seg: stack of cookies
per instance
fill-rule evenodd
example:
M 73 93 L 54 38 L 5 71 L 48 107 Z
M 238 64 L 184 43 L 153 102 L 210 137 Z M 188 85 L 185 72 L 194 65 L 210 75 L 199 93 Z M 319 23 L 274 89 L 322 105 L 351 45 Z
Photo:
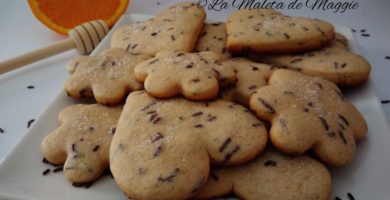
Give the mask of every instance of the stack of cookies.
M 65 108 L 59 115 L 61 124 L 56 130 L 45 137 L 42 143 L 42 154 L 52 164 L 63 164 L 65 177 L 72 183 L 87 183 L 97 180 L 108 166 L 118 186 L 131 199 L 209 199 L 233 193 L 243 199 L 328 199 L 331 189 L 331 176 L 326 166 L 344 166 L 352 161 L 356 152 L 356 142 L 367 134 L 367 125 L 362 115 L 344 96 L 338 85 L 360 85 L 369 78 L 370 66 L 364 58 L 349 51 L 346 38 L 335 32 L 332 25 L 322 20 L 287 16 L 277 11 L 264 9 L 235 11 L 224 23 L 205 23 L 205 11 L 193 3 L 180 3 L 164 10 L 154 18 L 129 24 L 115 30 L 111 42 L 111 48 L 96 56 L 75 57 L 67 66 L 70 75 L 65 82 L 65 90 L 69 96 L 76 98 L 93 97 L 97 103 L 89 105 L 81 104 Z

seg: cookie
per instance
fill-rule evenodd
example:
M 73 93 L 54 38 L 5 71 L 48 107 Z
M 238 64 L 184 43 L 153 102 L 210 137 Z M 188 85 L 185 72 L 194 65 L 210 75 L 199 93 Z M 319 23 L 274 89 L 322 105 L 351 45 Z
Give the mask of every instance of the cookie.
M 210 162 L 217 165 L 236 165 L 252 159 L 266 147 L 267 133 L 263 123 L 254 116 L 245 108 L 237 104 L 221 100 L 209 102 L 192 102 L 182 98 L 165 99 L 157 99 L 150 96 L 145 92 L 137 91 L 129 95 L 122 114 L 119 120 L 116 133 L 112 141 L 110 149 L 110 169 L 118 186 L 129 198 L 136 199 L 186 199 L 194 195 L 205 183 L 209 174 Z
M 222 54 L 227 58 L 231 57 L 230 53 L 226 50 L 226 41 L 227 37 L 226 28 L 226 24 L 221 22 L 216 22 L 218 23 L 205 23 L 203 27 L 203 29 L 200 35 L 195 48 L 195 51 L 199 52 L 206 51 L 210 51 Z
M 301 17 L 293 17 L 282 15 L 281 13 L 265 9 L 255 9 L 251 10 L 246 9 L 237 11 L 230 16 L 226 24 L 227 28 L 227 48 L 229 52 L 236 53 L 250 52 L 253 53 L 286 53 L 299 52 L 317 49 L 331 42 L 334 37 L 334 28 L 330 23 L 320 20 Z
M 256 92 L 250 99 L 250 108 L 255 111 L 258 117 L 271 123 L 270 136 L 270 140 L 277 149 L 289 154 L 301 154 L 311 149 L 315 152 L 322 161 L 333 166 L 339 166 L 344 165 L 352 161 L 355 155 L 356 149 L 355 141 L 362 139 L 367 134 L 367 125 L 363 117 L 360 113 L 343 95 L 339 88 L 333 83 L 325 79 L 316 77 L 310 77 L 291 70 L 282 69 L 274 72 L 270 78 L 268 86 L 259 88 Z
M 80 104 L 67 107 L 62 110 L 59 115 L 60 126 L 44 138 L 41 145 L 41 150 L 43 155 L 46 160 L 53 164 L 60 165 L 64 164 L 64 175 L 71 183 L 86 183 L 94 181 L 100 177 L 109 164 L 109 147 L 116 128 L 117 122 L 121 113 L 121 107 L 107 107 L 97 104 L 87 105 Z
M 191 100 L 208 100 L 216 98 L 218 94 L 219 88 L 235 82 L 236 78 L 236 74 L 233 68 L 223 63 L 223 56 L 212 52 L 186 53 L 180 52 L 175 53 L 169 52 L 164 52 L 157 54 L 156 58 L 155 58 L 142 62 L 135 67 L 134 75 L 138 81 L 144 82 L 145 90 L 151 95 L 158 98 L 169 98 L 180 94 Z
M 283 199 L 294 200 L 327 200 L 331 190 L 331 177 L 329 172 L 324 165 L 308 156 L 299 156 L 293 157 L 284 155 L 274 151 L 268 150 L 262 154 L 255 160 L 242 165 L 228 168 L 219 168 L 215 169 L 205 185 L 201 190 L 193 199 L 210 199 L 228 194 L 232 192 L 242 199 L 256 199 L 279 200 Z
M 133 74 L 135 65 L 149 58 L 149 56 L 133 55 L 122 49 L 117 48 L 114 48 L 103 51 L 99 56 L 82 56 L 74 58 L 68 63 L 67 68 L 70 75 L 65 81 L 64 88 L 68 95 L 75 98 L 89 97 L 93 96 L 98 103 L 106 105 L 114 105 L 123 101 L 127 94 L 131 91 L 139 90 L 143 88 L 143 85 L 136 80 Z
M 315 51 L 297 54 L 282 54 L 278 55 L 274 54 L 258 55 L 251 55 L 251 58 L 259 62 L 266 63 L 276 66 L 295 70 L 299 71 L 306 75 L 317 76 L 327 79 L 339 85 L 355 85 L 364 83 L 369 77 L 371 68 L 369 63 L 361 56 L 348 51 L 347 41 L 345 37 L 340 34 L 336 34 L 336 37 L 330 45 Z
M 193 51 L 198 37 L 202 29 L 205 18 L 205 12 L 202 8 L 197 7 L 195 3 L 186 2 L 184 3 L 180 3 L 164 10 L 158 15 L 151 19 L 130 24 L 121 27 L 114 32 L 111 41 L 111 46 L 125 49 L 130 52 L 136 54 L 152 55 L 153 57 L 157 52 L 164 51 L 176 51 L 189 52 Z
M 221 90 L 220 95 L 222 99 L 235 102 L 245 106 L 249 106 L 249 100 L 252 94 L 259 88 L 266 85 L 269 78 L 275 69 L 272 66 L 253 62 L 245 58 L 234 58 L 225 62 L 232 65 L 232 67 L 236 70 L 237 74 L 237 81 L 235 85 Z

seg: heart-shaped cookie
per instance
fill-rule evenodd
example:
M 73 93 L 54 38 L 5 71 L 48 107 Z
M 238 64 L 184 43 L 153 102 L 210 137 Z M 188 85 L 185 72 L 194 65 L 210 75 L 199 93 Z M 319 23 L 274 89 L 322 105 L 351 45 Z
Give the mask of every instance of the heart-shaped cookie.
M 162 11 L 160 14 L 151 19 L 126 25 L 116 30 L 113 35 L 111 42 L 111 47 L 119 47 L 125 49 L 130 52 L 136 54 L 154 55 L 158 52 L 163 51 L 174 51 L 191 52 L 194 48 L 198 37 L 202 29 L 205 18 L 205 13 L 203 8 L 198 7 L 195 3 L 187 2 L 183 2 L 175 5 Z
M 335 39 L 327 46 L 318 50 L 304 53 L 294 54 L 254 54 L 250 55 L 252 59 L 263 63 L 267 63 L 277 67 L 286 68 L 299 71 L 304 74 L 314 76 L 318 76 L 329 80 L 339 85 L 355 85 L 363 83 L 368 79 L 371 68 L 370 64 L 361 56 L 348 51 L 347 40 L 342 34 L 336 34 Z
M 323 164 L 307 156 L 296 156 L 296 157 L 284 155 L 274 150 L 268 149 L 256 159 L 239 166 L 224 168 L 214 168 L 206 184 L 193 199 L 210 199 L 228 194 L 232 192 L 243 199 L 292 200 L 327 200 L 331 189 L 331 177 L 329 172 Z
M 110 147 L 110 168 L 117 184 L 128 197 L 136 199 L 186 199 L 194 195 L 205 183 L 209 174 L 210 162 L 221 165 L 237 165 L 252 159 L 266 147 L 267 133 L 264 124 L 245 108 L 237 104 L 221 100 L 209 102 L 192 102 L 182 98 L 178 98 L 162 100 L 153 98 L 143 91 L 137 91 L 129 95 L 122 114 L 118 123 L 117 130 Z

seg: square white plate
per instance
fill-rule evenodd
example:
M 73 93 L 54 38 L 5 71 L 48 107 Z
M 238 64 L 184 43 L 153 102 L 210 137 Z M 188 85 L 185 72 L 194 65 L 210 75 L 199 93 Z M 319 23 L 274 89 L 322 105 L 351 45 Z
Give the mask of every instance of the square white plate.
M 40 145 L 43 138 L 58 126 L 57 115 L 62 108 L 80 102 L 70 98 L 63 92 L 61 92 L 36 121 L 22 139 L 0 164 L 0 198 L 9 199 L 38 199 L 42 200 L 61 199 L 71 200 L 78 199 L 103 199 L 127 199 L 117 187 L 113 179 L 109 177 L 104 177 L 87 189 L 73 187 L 64 177 L 62 173 L 53 173 L 43 176 L 42 172 L 48 168 L 54 169 L 46 164 L 42 163 L 42 156 L 40 150 Z M 352 194 L 358 199 L 388 200 L 390 196 L 390 135 L 388 125 L 370 80 L 363 86 L 348 90 L 346 96 L 363 114 L 368 123 L 369 129 L 368 136 L 359 143 L 357 155 L 353 163 L 341 168 L 332 169 L 332 194 L 329 198 L 333 199 L 337 196 L 343 199 L 347 199 L 347 192 Z M 336 30 L 347 37 L 352 51 L 359 53 L 357 44 L 349 28 L 336 26 Z M 113 29 L 117 28 L 127 23 L 146 19 L 152 16 L 132 14 L 123 16 L 118 22 Z M 92 55 L 97 54 L 110 46 L 111 32 L 96 49 Z

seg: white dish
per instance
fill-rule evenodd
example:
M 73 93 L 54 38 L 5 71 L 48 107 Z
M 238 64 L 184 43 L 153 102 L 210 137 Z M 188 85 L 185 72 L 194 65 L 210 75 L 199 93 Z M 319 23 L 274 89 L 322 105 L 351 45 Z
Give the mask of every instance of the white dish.
M 40 152 L 40 143 L 45 135 L 57 127 L 57 116 L 60 110 L 66 106 L 80 102 L 70 98 L 62 91 L 36 121 L 22 139 L 0 164 L 0 198 L 11 199 L 64 199 L 68 200 L 81 199 L 127 199 L 117 187 L 113 179 L 109 177 L 104 177 L 87 189 L 73 187 L 64 177 L 62 173 L 53 173 L 43 176 L 42 172 L 48 168 L 54 168 L 42 163 L 42 156 Z M 331 200 L 337 196 L 343 199 L 347 199 L 347 193 L 351 193 L 357 199 L 367 199 L 386 200 L 390 195 L 389 187 L 390 183 L 390 135 L 388 125 L 370 79 L 364 86 L 348 90 L 346 96 L 363 114 L 368 123 L 369 129 L 368 136 L 358 144 L 358 151 L 354 162 L 343 168 L 331 169 L 333 181 Z M 127 23 L 146 19 L 152 16 L 132 14 L 122 17 L 113 29 Z M 337 31 L 342 33 L 348 38 L 351 49 L 355 52 L 359 52 L 358 47 L 350 29 L 345 27 L 336 27 Z M 94 55 L 109 47 L 112 31 L 102 42 L 93 53 Z

